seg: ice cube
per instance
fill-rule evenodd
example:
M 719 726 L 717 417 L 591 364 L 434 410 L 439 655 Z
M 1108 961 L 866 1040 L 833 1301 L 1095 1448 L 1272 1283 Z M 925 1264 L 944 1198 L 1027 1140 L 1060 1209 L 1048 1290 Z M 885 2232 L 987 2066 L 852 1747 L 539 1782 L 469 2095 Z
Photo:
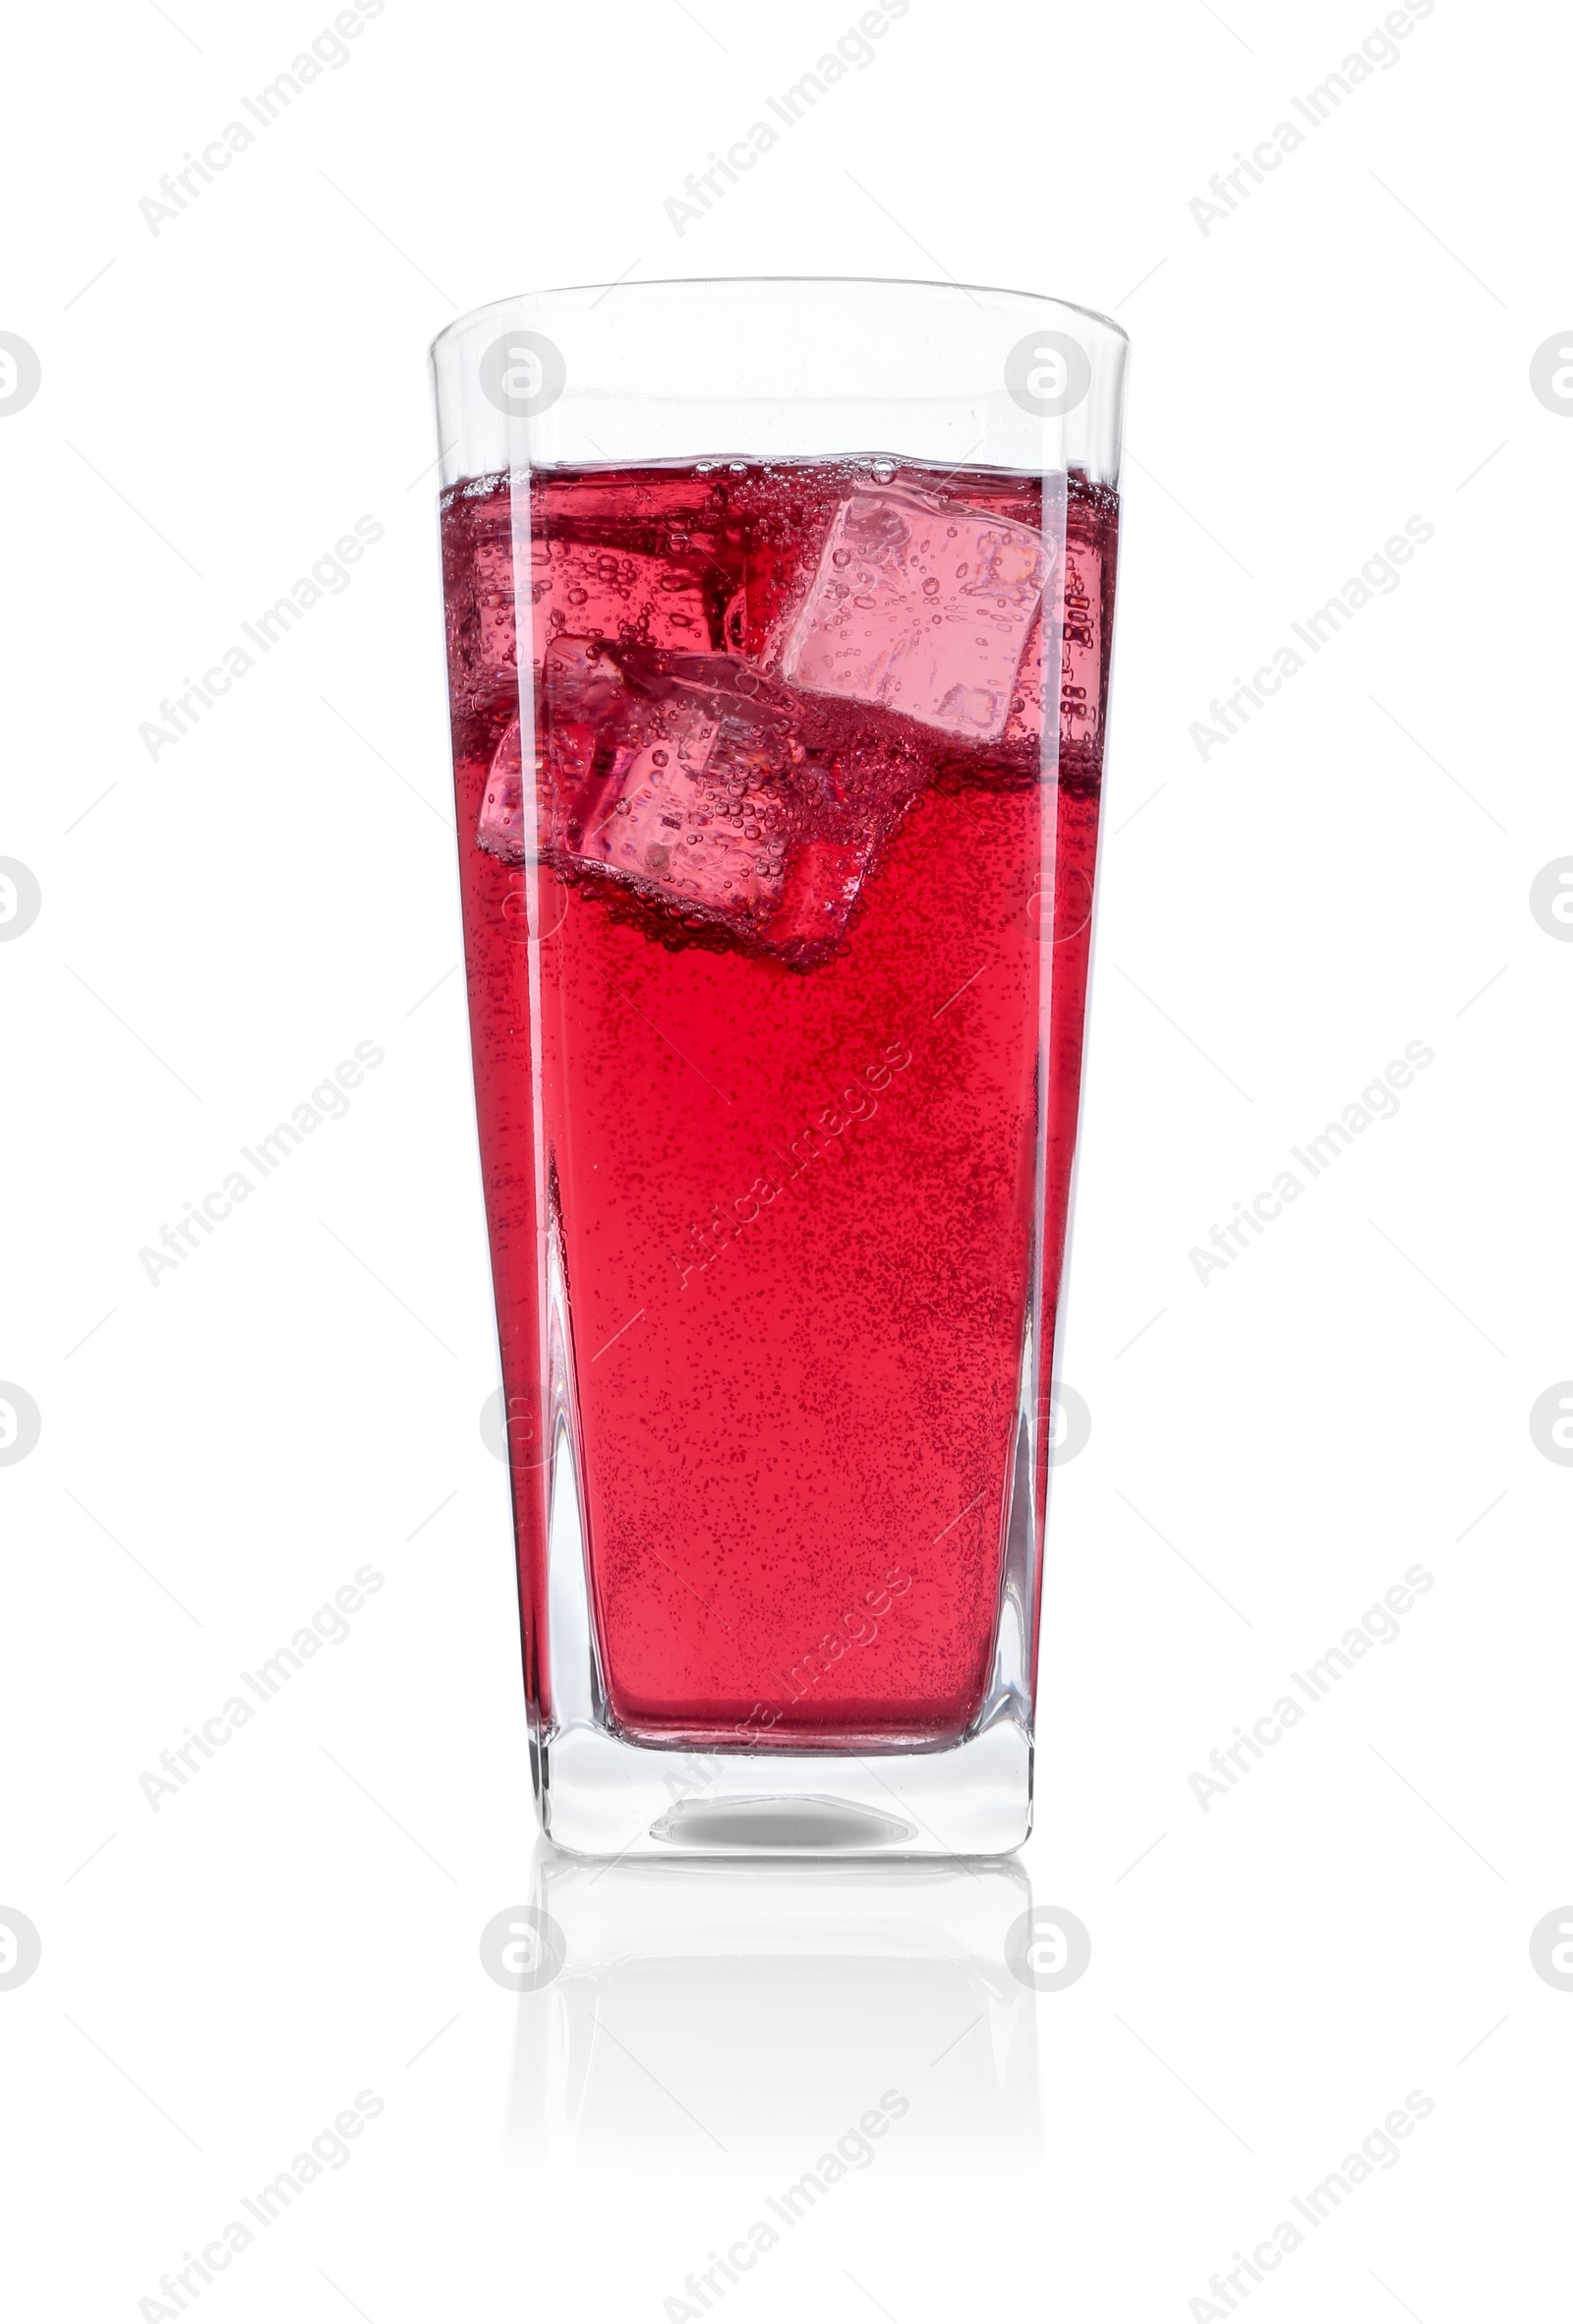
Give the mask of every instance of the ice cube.
M 1045 609 L 1061 622 L 1061 655 L 1058 699 L 1059 740 L 1062 753 L 1076 745 L 1098 747 L 1101 709 L 1100 674 L 1104 660 L 1103 610 L 1104 579 L 1102 553 L 1096 535 L 1089 537 L 1073 501 L 1063 556 L 1056 559 L 1045 595 Z M 1046 700 L 1051 718 L 1055 715 L 1054 688 L 1045 686 L 1041 615 L 1032 628 L 1019 672 L 1003 741 L 1007 745 L 1041 745 Z
M 534 668 L 540 671 L 557 640 L 593 636 L 631 646 L 702 653 L 718 642 L 728 576 L 721 572 L 708 596 L 697 551 L 692 561 L 536 533 L 516 553 L 511 518 L 505 513 L 476 526 L 466 572 L 449 596 L 452 663 L 473 709 L 491 710 L 517 702 L 521 622 Z
M 527 853 L 524 819 L 521 722 L 515 715 L 500 737 L 487 774 L 477 830 L 477 845 L 508 862 L 523 862 Z
M 788 634 L 780 668 L 784 680 L 814 692 L 877 704 L 949 733 L 980 742 L 995 741 L 1004 733 L 1027 638 L 1037 617 L 1050 563 L 1041 537 L 1022 523 L 961 506 L 933 506 L 912 494 L 873 487 L 855 490 L 837 509 L 807 598 Z
M 553 792 L 565 810 L 578 795 L 590 774 L 597 737 L 609 715 L 627 698 L 627 682 L 621 663 L 597 637 L 562 634 L 548 644 L 543 659 L 543 722 L 546 733 L 546 752 Z
M 509 862 L 552 857 L 561 846 L 567 814 L 590 774 L 597 736 L 610 712 L 626 697 L 627 685 L 620 663 L 595 638 L 564 636 L 553 640 L 545 651 L 538 716 L 540 727 L 527 824 L 521 718 L 515 716 L 502 732 L 489 769 L 477 829 L 478 845 Z
M 590 781 L 567 815 L 567 850 L 579 862 L 613 875 L 680 913 L 729 927 L 770 952 L 800 964 L 821 957 L 843 933 L 882 831 L 910 784 L 904 772 L 866 753 L 850 783 L 844 749 L 815 727 L 814 712 L 747 667 L 722 657 L 656 657 L 625 660 L 626 696 L 603 719 Z
M 508 532 L 477 542 L 473 583 L 478 620 L 478 661 L 484 678 L 516 677 L 515 597 L 512 542 Z
M 447 574 L 446 604 L 450 665 L 455 696 L 468 709 L 487 712 L 513 707 L 518 702 L 512 539 L 508 511 L 467 502 L 459 508 L 443 544 Z
M 585 801 L 576 851 L 585 860 L 606 866 L 693 906 L 757 921 L 767 917 L 783 887 L 788 810 L 786 792 L 789 753 L 782 720 L 750 715 L 745 699 L 677 677 L 634 697 L 604 730 L 597 780 Z
M 848 841 L 809 836 L 790 848 L 782 891 L 764 933 L 771 950 L 805 963 L 819 959 L 842 935 L 867 870 L 874 839 L 872 834 Z
M 626 645 L 702 654 L 721 642 L 711 631 L 720 624 L 709 605 L 698 564 L 670 553 L 654 554 L 623 545 L 595 544 L 552 535 L 533 544 L 533 594 L 538 654 L 543 640 L 557 633 L 593 635 Z

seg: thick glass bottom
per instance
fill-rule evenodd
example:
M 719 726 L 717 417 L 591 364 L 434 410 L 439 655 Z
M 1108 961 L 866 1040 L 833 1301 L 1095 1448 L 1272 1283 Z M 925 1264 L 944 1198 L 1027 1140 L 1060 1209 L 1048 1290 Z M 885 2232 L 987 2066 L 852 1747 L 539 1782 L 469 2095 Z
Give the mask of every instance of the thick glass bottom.
M 1010 1718 L 949 1750 L 860 1757 L 824 1753 L 670 1751 L 633 1744 L 584 1725 L 563 1729 L 532 1751 L 544 1829 L 554 1843 L 573 1853 L 613 1858 L 660 1856 L 999 1856 L 1020 1847 L 1031 1828 L 1032 1746 L 1023 1731 Z

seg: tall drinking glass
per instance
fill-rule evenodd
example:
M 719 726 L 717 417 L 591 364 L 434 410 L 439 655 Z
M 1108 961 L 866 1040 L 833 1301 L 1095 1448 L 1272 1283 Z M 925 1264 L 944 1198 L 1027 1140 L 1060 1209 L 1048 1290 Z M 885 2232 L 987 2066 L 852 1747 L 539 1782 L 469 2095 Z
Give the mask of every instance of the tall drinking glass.
M 1055 1320 L 1078 1108 L 1113 601 L 1124 334 L 1099 317 L 1031 295 L 959 285 L 828 279 L 638 283 L 522 295 L 456 321 L 436 342 L 445 605 L 472 1049 L 506 1410 L 534 1789 L 551 1837 L 586 1854 L 1008 1852 L 1027 1833 Z

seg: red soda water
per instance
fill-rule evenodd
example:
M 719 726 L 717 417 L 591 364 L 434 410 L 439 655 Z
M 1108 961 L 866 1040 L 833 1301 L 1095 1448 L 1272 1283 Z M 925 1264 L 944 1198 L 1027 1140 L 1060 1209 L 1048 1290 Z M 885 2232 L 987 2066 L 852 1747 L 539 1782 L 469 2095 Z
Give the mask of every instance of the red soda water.
M 442 520 L 458 825 L 480 1137 L 506 1395 L 528 1686 L 548 1716 L 546 1549 L 553 1434 L 573 1455 L 599 1659 L 612 1723 L 634 1740 L 743 1749 L 933 1747 L 965 1735 L 991 1674 L 1020 1411 L 1045 1405 L 1078 1104 L 1117 529 L 1114 494 L 1071 477 L 1062 554 L 1035 476 L 923 468 L 872 456 L 814 462 L 715 462 L 472 478 L 444 494 Z M 1041 1541 L 1047 1434 L 1041 1408 L 1029 1492 Z

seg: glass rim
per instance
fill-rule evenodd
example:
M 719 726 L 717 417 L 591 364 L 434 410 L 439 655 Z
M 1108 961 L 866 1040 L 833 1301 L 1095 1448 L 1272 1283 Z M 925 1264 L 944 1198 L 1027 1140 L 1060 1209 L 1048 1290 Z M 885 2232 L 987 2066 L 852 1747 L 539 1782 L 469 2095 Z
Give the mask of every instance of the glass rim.
M 452 319 L 430 342 L 429 355 L 433 361 L 446 341 L 485 316 L 528 302 L 581 296 L 589 292 L 613 293 L 796 286 L 885 288 L 966 296 L 977 293 L 1054 309 L 1078 317 L 1115 335 L 1129 350 L 1130 334 L 1113 318 L 1095 309 L 1051 294 L 999 285 L 919 277 L 803 274 L 754 274 L 643 278 L 528 288 L 481 304 Z

